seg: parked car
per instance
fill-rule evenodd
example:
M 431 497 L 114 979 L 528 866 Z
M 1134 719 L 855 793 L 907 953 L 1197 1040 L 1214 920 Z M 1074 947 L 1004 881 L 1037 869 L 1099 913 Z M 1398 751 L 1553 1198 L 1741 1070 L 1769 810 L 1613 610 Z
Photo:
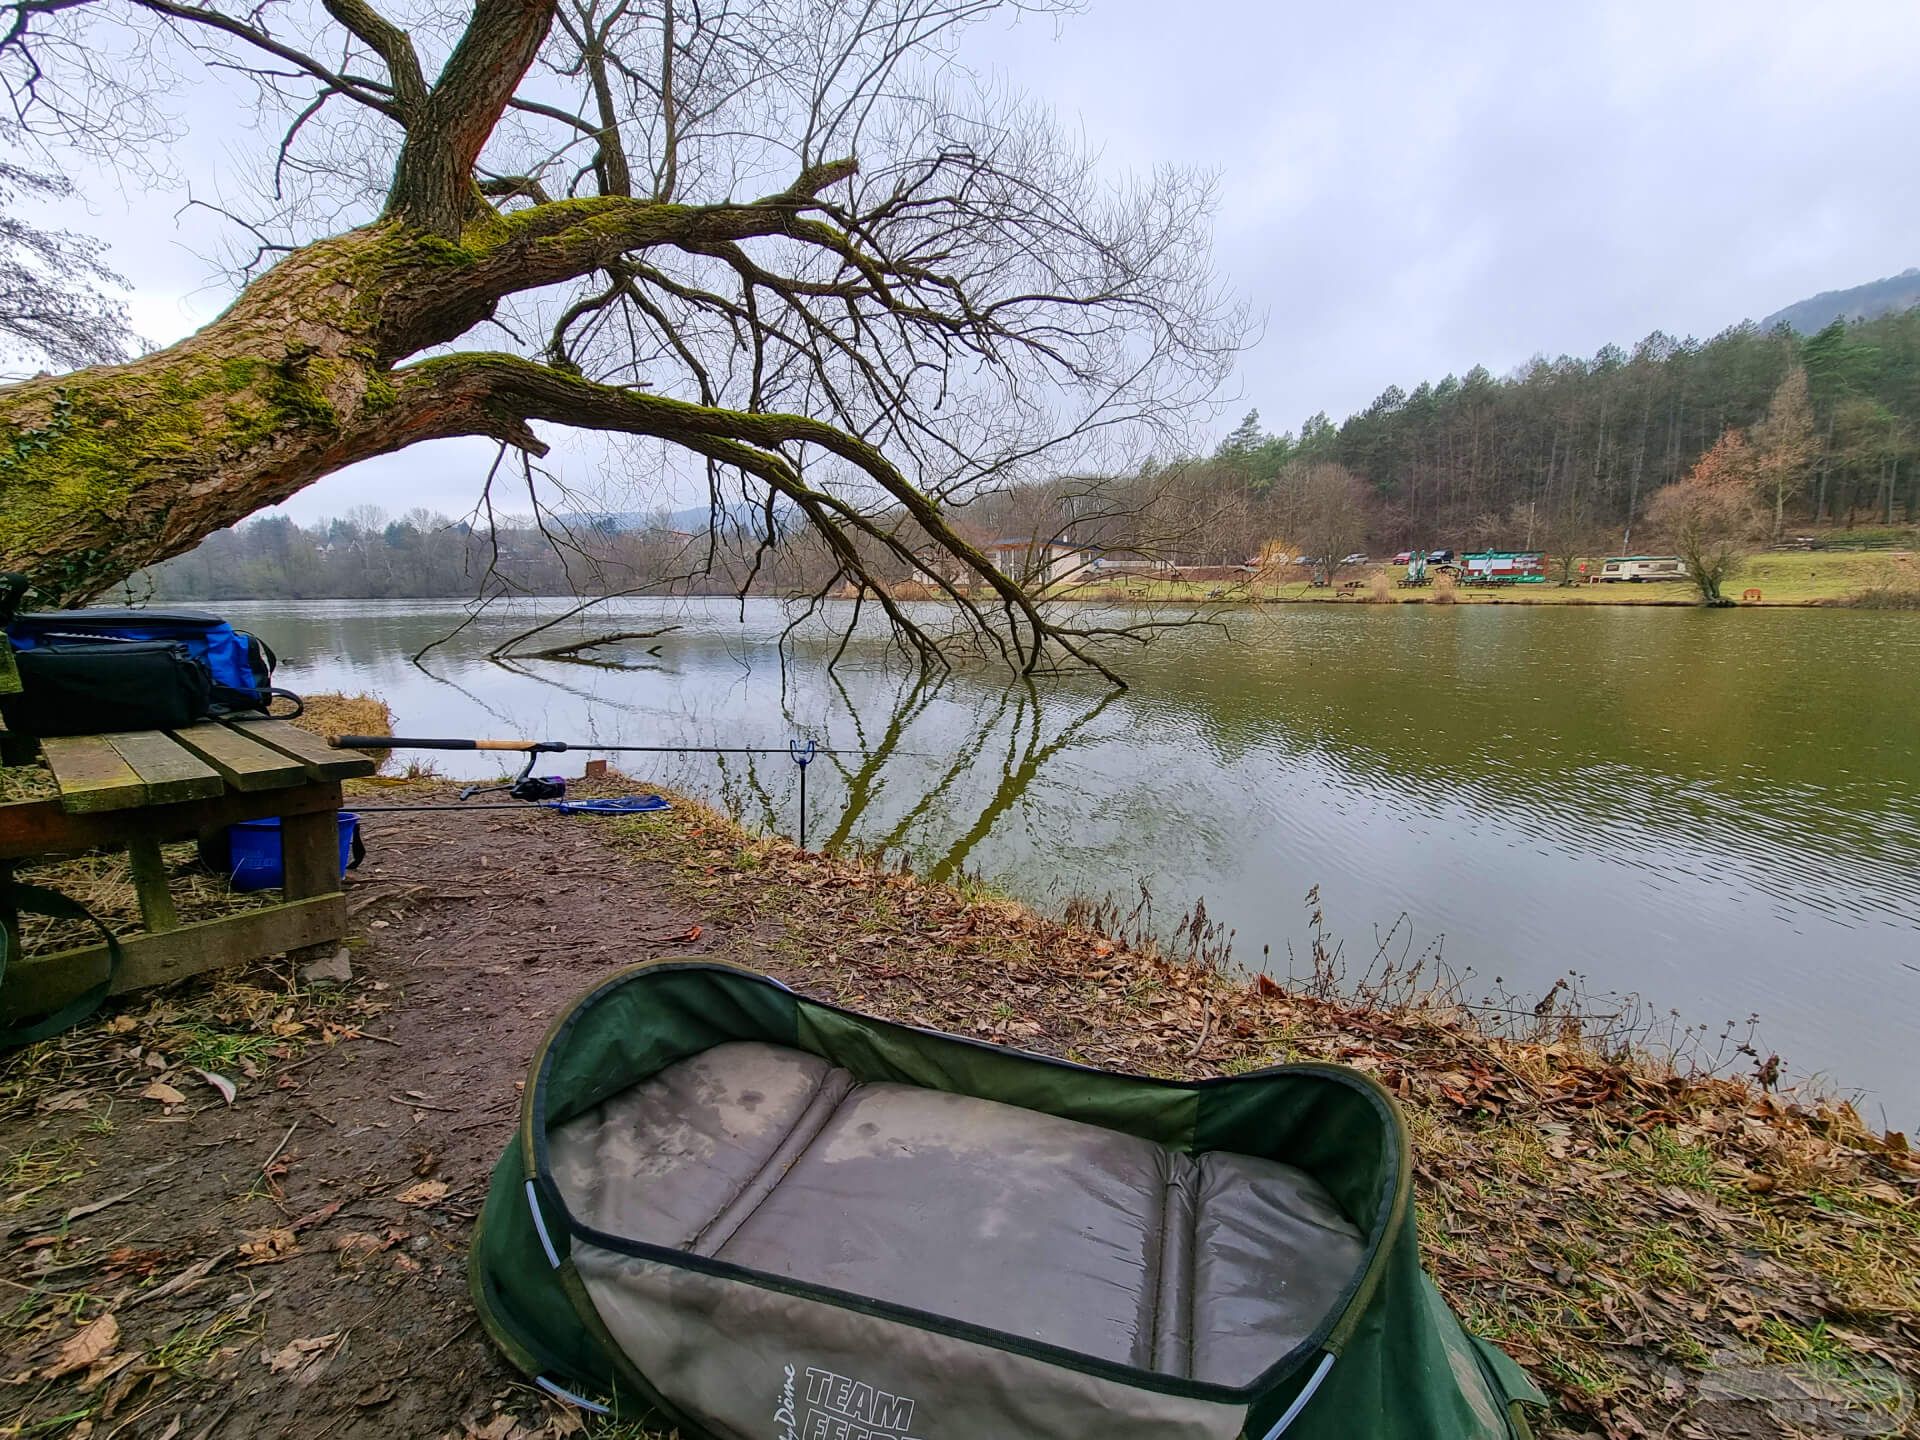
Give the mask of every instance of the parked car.
M 1414 551 L 1404 550 L 1394 554 L 1390 563 L 1397 565 L 1406 565 L 1411 563 Z
M 1340 562 L 1343 565 L 1361 565 L 1369 563 L 1369 556 L 1363 553 L 1355 553 L 1344 556 Z

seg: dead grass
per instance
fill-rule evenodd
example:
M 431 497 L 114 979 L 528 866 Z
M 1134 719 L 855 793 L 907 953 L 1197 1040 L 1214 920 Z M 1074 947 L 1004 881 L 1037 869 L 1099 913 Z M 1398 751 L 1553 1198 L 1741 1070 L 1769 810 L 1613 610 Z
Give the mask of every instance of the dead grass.
M 1920 570 L 1912 554 L 1904 552 L 1881 560 L 1866 585 L 1846 596 L 1827 603 L 1846 608 L 1889 610 L 1920 610 Z
M 367 735 L 393 735 L 393 714 L 386 702 L 370 694 L 319 693 L 304 697 L 304 711 L 293 723 L 329 740 L 344 734 Z M 383 768 L 392 753 L 389 749 L 363 752 Z
M 47 886 L 83 904 L 119 935 L 142 929 L 139 906 L 125 852 L 97 854 L 18 868 L 21 881 Z M 195 844 L 188 842 L 163 846 L 161 852 L 169 879 L 169 891 L 182 924 L 212 919 L 279 902 L 279 891 L 233 891 L 224 876 L 201 865 Z M 96 931 L 83 923 L 26 915 L 21 918 L 23 945 L 31 953 L 99 943 Z
M 114 1106 L 107 1097 L 133 1092 L 157 1080 L 213 1100 L 215 1092 L 198 1071 L 210 1071 L 243 1084 L 267 1083 L 300 1061 L 311 1043 L 332 1044 L 361 1035 L 360 1025 L 386 1008 L 390 997 L 365 991 L 302 986 L 292 965 L 283 958 L 261 961 L 120 999 L 112 1015 L 12 1053 L 0 1078 L 0 1121 L 70 1110 L 93 1110 L 98 1132 L 111 1133 Z M 29 1149 L 0 1169 L 0 1215 L 19 1212 L 39 1188 L 62 1164 L 58 1152 Z
M 36 759 L 33 763 L 0 767 L 0 803 L 55 798 L 57 791 L 50 772 Z
M 1360 1004 L 1230 972 L 1201 915 L 1189 918 L 1199 964 L 1079 924 L 1046 919 L 1005 898 L 926 883 L 897 871 L 799 851 L 785 840 L 750 836 L 713 811 L 676 796 L 677 825 L 616 824 L 617 844 L 670 869 L 690 900 L 754 937 L 742 963 L 772 966 L 801 989 L 869 1012 L 1112 1068 L 1173 1077 L 1236 1073 L 1287 1060 L 1335 1060 L 1370 1072 L 1398 1097 L 1413 1136 L 1424 1256 L 1441 1289 L 1476 1329 L 1503 1344 L 1556 1399 L 1548 1435 L 1726 1434 L 1903 1433 L 1913 1399 L 1898 1377 L 1920 1374 L 1920 1166 L 1900 1134 L 1873 1134 L 1848 1105 L 1768 1092 L 1748 1079 L 1687 1075 L 1588 1038 L 1577 1016 L 1550 1005 L 1530 1031 L 1516 1035 L 1429 990 Z M 1809 1344 L 1832 1382 L 1808 1403 Z

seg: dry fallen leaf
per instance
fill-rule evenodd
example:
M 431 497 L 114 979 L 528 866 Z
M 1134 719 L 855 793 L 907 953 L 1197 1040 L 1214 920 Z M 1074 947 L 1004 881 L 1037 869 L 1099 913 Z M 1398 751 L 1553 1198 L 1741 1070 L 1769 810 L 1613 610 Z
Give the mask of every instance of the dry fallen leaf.
M 226 1104 L 231 1106 L 236 1098 L 237 1088 L 233 1081 L 218 1073 L 196 1068 L 195 1072 L 220 1093 Z
M 115 1316 L 110 1313 L 101 1316 L 68 1339 L 61 1347 L 52 1364 L 42 1372 L 42 1379 L 51 1380 L 91 1367 L 113 1351 L 119 1339 L 119 1325 Z
M 238 1247 L 242 1265 L 258 1265 L 278 1262 L 295 1253 L 298 1247 L 295 1232 L 288 1228 L 274 1228 L 265 1231 L 245 1233 L 252 1237 Z
M 91 1391 L 123 1374 L 146 1358 L 143 1351 L 136 1350 L 125 1354 L 111 1354 L 92 1365 L 78 1387 L 83 1392 Z
M 148 1085 L 141 1093 L 140 1098 L 153 1100 L 169 1106 L 184 1103 L 186 1098 L 183 1093 L 172 1086 L 157 1080 Z
M 424 1180 L 408 1186 L 398 1192 L 395 1198 L 407 1206 L 428 1207 L 438 1203 L 447 1195 L 449 1187 L 446 1182 L 437 1180 Z
M 295 1339 L 267 1359 L 271 1372 L 277 1374 L 296 1369 L 308 1361 L 310 1357 L 325 1349 L 337 1339 L 339 1332 L 333 1332 L 323 1336 Z

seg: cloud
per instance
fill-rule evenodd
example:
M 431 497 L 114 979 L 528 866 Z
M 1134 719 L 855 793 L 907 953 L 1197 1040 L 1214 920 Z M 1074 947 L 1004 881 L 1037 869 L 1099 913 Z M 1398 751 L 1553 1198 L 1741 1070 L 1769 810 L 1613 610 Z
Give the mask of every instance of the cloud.
M 1270 425 L 1292 426 L 1316 409 L 1342 417 L 1383 390 L 1483 364 L 1502 372 L 1537 354 L 1584 353 L 1658 329 L 1704 335 L 1824 289 L 1856 284 L 1920 262 L 1920 190 L 1908 183 L 1920 104 L 1910 65 L 1920 46 L 1920 7 L 1906 0 L 1797 6 L 1766 0 L 1666 3 L 1299 6 L 1214 1 L 1170 11 L 1158 0 L 1092 0 L 1083 16 L 980 27 L 961 58 L 1051 103 L 1120 173 L 1164 163 L 1196 163 L 1220 174 L 1217 256 L 1222 272 L 1268 316 L 1264 338 L 1243 357 L 1225 424 L 1256 403 Z M 111 262 L 133 279 L 136 324 L 155 341 L 176 339 L 215 314 L 229 293 L 216 273 L 219 225 L 206 210 L 180 210 L 187 192 L 123 193 L 113 176 L 77 173 L 87 204 L 63 209 L 60 221 L 112 241 Z M 285 507 L 303 520 L 363 503 L 461 512 L 471 507 L 493 451 L 485 442 L 442 442 L 331 475 Z M 177 166 L 193 193 L 212 197 L 234 182 L 223 93 L 211 85 L 183 101 L 189 138 Z M 552 463 L 570 485 L 597 487 L 607 458 L 597 439 L 560 437 Z

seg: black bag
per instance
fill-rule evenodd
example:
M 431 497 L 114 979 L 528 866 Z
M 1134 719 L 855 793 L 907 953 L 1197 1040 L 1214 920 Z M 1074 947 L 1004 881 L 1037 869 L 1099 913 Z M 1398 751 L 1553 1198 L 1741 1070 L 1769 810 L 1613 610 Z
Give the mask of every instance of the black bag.
M 300 714 L 301 697 L 270 685 L 276 657 L 259 638 L 235 629 L 221 617 L 203 612 L 98 608 L 16 615 L 4 611 L 8 602 L 17 603 L 20 586 L 8 588 L 10 577 L 0 577 L 0 617 L 14 652 L 22 693 L 0 699 L 0 715 L 11 732 L 38 737 L 181 727 L 203 719 L 250 712 L 268 714 L 276 697 L 293 703 L 279 718 Z
M 12 733 L 39 737 L 184 727 L 210 715 L 214 686 L 207 666 L 178 641 L 53 644 L 16 652 L 14 658 L 21 684 L 21 693 L 0 697 L 0 715 Z

